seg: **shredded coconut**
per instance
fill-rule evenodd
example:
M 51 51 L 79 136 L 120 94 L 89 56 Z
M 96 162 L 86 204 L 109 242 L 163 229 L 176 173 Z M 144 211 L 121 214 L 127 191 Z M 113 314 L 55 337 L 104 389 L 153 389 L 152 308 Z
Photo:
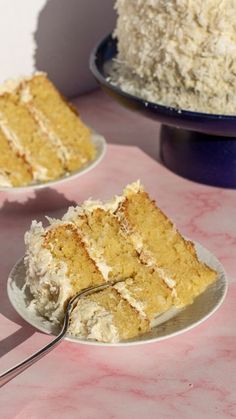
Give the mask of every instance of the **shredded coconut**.
M 117 0 L 116 7 L 118 14 L 117 26 L 114 33 L 118 40 L 118 55 L 111 77 L 112 82 L 120 85 L 123 90 L 149 101 L 176 108 L 218 114 L 236 114 L 236 4 L 234 0 L 170 0 Z
M 85 338 L 106 342 L 115 342 L 119 341 L 119 334 L 117 329 L 113 323 L 113 317 L 111 313 L 104 308 L 98 304 L 92 301 L 85 299 L 80 299 L 77 304 L 71 315 L 69 333 L 75 336 L 79 336 Z

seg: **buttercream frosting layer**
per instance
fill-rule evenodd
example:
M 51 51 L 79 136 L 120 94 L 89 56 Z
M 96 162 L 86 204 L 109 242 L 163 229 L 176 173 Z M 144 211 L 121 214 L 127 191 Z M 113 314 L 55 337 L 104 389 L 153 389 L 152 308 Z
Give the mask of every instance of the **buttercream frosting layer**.
M 118 55 L 112 80 L 126 91 L 150 101 L 177 108 L 209 113 L 224 114 L 236 114 L 236 26 L 235 22 L 236 12 L 236 5 L 234 0 L 209 1 L 199 0 L 117 0 L 116 5 L 118 17 L 115 35 L 118 39 Z
M 26 286 L 28 286 L 33 296 L 33 301 L 36 308 L 41 314 L 55 322 L 60 321 L 64 314 L 64 304 L 67 299 L 73 295 L 73 289 L 67 274 L 67 265 L 62 261 L 58 260 L 52 256 L 51 252 L 43 246 L 45 234 L 50 228 L 44 229 L 41 222 L 33 221 L 30 230 L 25 234 L 26 254 L 24 259 L 26 267 Z
M 111 313 L 101 306 L 95 302 L 85 299 L 81 299 L 77 304 L 76 308 L 73 310 L 70 321 L 69 333 L 75 336 L 77 335 L 82 338 L 86 338 L 99 341 L 115 343 L 115 342 L 119 341 L 119 335 L 118 331 L 113 322 L 113 317 Z

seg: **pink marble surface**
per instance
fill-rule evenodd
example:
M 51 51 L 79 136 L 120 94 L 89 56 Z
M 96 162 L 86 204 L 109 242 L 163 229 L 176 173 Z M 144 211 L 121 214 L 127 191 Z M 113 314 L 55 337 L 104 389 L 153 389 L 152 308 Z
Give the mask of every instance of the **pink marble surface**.
M 236 308 L 235 302 L 236 296 L 236 191 L 219 189 L 196 184 L 176 176 L 135 147 L 116 145 L 109 145 L 107 153 L 100 165 L 87 175 L 57 187 L 25 194 L 14 194 L 0 193 L 0 330 L 1 335 L 0 352 L 0 372 L 12 366 L 51 340 L 50 336 L 38 332 L 19 317 L 9 303 L 6 291 L 6 283 L 9 271 L 18 258 L 24 254 L 23 236 L 32 219 L 44 219 L 44 215 L 61 216 L 69 205 L 79 202 L 91 196 L 95 198 L 108 198 L 115 193 L 119 193 L 125 184 L 139 178 L 164 211 L 171 217 L 184 234 L 208 247 L 223 263 L 230 279 L 229 291 L 224 304 L 209 320 L 189 332 L 162 342 L 133 347 L 119 348 L 110 348 L 81 345 L 64 341 L 51 353 L 3 387 L 0 393 L 0 419 L 52 418 L 107 419 L 153 418 L 168 419 L 194 419 L 205 418 L 220 419 L 236 417 L 236 330 L 235 326 Z M 116 137 L 126 129 L 108 119 L 104 121 L 103 130 Z M 123 124 L 130 124 L 128 114 L 123 113 Z M 100 125 L 93 124 L 97 130 Z

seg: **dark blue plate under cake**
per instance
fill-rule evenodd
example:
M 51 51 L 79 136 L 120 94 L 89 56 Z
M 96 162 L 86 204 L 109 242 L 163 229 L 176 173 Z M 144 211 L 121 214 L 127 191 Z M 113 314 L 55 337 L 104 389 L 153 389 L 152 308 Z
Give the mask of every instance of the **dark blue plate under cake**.
M 93 74 L 103 89 L 107 93 L 123 105 L 148 117 L 162 123 L 161 138 L 161 158 L 163 162 L 169 169 L 182 176 L 201 183 L 227 188 L 236 188 L 236 116 L 218 115 L 201 113 L 176 109 L 156 104 L 132 95 L 123 91 L 117 86 L 112 83 L 109 78 L 109 70 L 111 61 L 117 56 L 117 40 L 110 35 L 99 43 L 92 53 L 90 59 L 90 68 Z

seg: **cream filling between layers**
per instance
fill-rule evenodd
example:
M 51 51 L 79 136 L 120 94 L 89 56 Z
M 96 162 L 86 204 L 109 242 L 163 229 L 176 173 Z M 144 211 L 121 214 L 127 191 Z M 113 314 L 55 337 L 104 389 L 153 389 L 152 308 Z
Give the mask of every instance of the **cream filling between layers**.
M 160 276 L 161 278 L 170 289 L 172 289 L 172 295 L 176 297 L 177 296 L 176 291 L 176 281 L 168 275 L 164 269 L 159 267 L 155 257 L 149 249 L 147 249 L 142 238 L 142 235 L 136 231 L 134 231 L 133 227 L 129 225 L 128 220 L 124 218 L 124 214 L 119 210 L 120 205 L 122 201 L 118 205 L 116 210 L 116 214 L 115 214 L 118 219 L 120 224 L 123 228 L 123 234 L 128 235 L 132 242 L 135 249 L 139 255 L 140 259 L 144 263 L 148 266 L 153 268 Z M 128 198 L 131 195 L 143 191 L 143 188 L 139 181 L 137 181 L 127 186 L 124 191 L 124 196 Z
M 177 296 L 176 291 L 176 281 L 168 275 L 164 269 L 159 267 L 156 260 L 153 255 L 152 252 L 147 249 L 144 244 L 142 237 L 138 232 L 134 232 L 132 227 L 129 226 L 127 220 L 123 221 L 123 215 L 118 212 L 117 216 L 123 229 L 123 234 L 128 235 L 132 242 L 135 249 L 139 255 L 141 261 L 147 266 L 152 268 L 156 271 L 167 286 L 169 288 L 172 290 L 172 295 L 176 297 Z
M 0 171 L 0 186 L 3 187 L 9 187 L 13 186 L 10 180 L 8 175 L 5 171 L 1 170 Z
M 121 282 L 121 281 L 113 286 L 113 288 L 115 288 L 122 297 L 124 299 L 139 313 L 142 318 L 146 318 L 146 314 L 144 310 L 144 305 L 141 301 L 137 300 L 133 297 L 131 295 L 128 289 L 127 288 L 126 283 L 128 280 L 124 281 L 126 282 Z
M 79 227 L 80 223 L 78 212 L 76 210 L 76 216 L 74 215 L 75 213 L 73 210 L 77 208 L 80 210 L 82 208 L 78 207 L 70 207 L 68 212 L 73 213 L 73 217 L 69 215 L 67 216 L 68 213 L 65 214 L 61 220 L 54 219 L 50 217 L 45 217 L 49 220 L 50 225 L 54 227 L 69 223 L 77 228 L 78 234 L 81 240 L 84 244 L 87 252 L 89 256 L 93 261 L 102 275 L 105 281 L 109 281 L 109 273 L 112 269 L 105 261 L 103 256 L 103 252 L 98 248 L 94 240 L 93 240 L 87 235 L 83 233 Z M 81 216 L 85 214 L 79 210 Z
M 25 150 L 21 143 L 20 139 L 16 134 L 10 127 L 2 112 L 0 112 L 0 127 L 11 146 L 13 150 L 23 157 L 24 156 L 29 165 L 32 167 L 33 173 L 33 178 L 35 181 L 40 180 L 38 181 L 43 181 L 48 180 L 48 176 L 47 174 L 48 172 L 46 168 L 36 163 L 28 151 L 29 150 Z
M 81 207 L 70 207 L 67 213 L 63 216 L 62 220 L 65 222 L 70 222 L 77 227 L 80 236 L 90 257 L 94 262 L 106 282 L 109 281 L 109 274 L 112 270 L 112 267 L 107 264 L 104 257 L 103 252 L 97 245 L 95 241 L 88 235 L 81 231 L 80 224 L 87 221 L 80 220 L 81 215 L 87 217 L 85 208 Z
M 95 302 L 85 299 L 80 299 L 77 304 L 71 315 L 70 321 L 69 332 L 73 335 L 94 340 L 114 343 L 119 341 L 119 334 L 117 329 L 113 323 L 113 315 L 103 307 Z
M 33 98 L 28 85 L 24 85 L 21 90 L 20 97 L 21 101 L 26 105 L 28 110 L 37 122 L 41 130 L 48 138 L 52 144 L 56 147 L 55 150 L 57 153 L 59 159 L 60 159 L 64 166 L 66 166 L 67 161 L 71 158 L 71 154 L 67 148 L 64 145 L 61 139 L 55 132 L 46 116 L 40 110 L 35 107 L 33 103 Z
M 4 95 L 6 93 L 14 93 L 18 90 L 22 83 L 32 80 L 35 76 L 40 75 L 46 75 L 46 73 L 41 71 L 36 71 L 34 74 L 27 77 L 24 76 L 12 79 L 10 79 L 6 80 L 3 84 L 0 85 L 0 95 Z
M 96 265 L 106 282 L 109 281 L 109 272 L 113 271 L 112 270 L 112 267 L 107 264 L 103 256 L 103 251 L 100 250 L 96 244 L 95 241 L 83 233 L 82 240 L 85 245 L 85 246 L 90 258 L 94 261 Z

